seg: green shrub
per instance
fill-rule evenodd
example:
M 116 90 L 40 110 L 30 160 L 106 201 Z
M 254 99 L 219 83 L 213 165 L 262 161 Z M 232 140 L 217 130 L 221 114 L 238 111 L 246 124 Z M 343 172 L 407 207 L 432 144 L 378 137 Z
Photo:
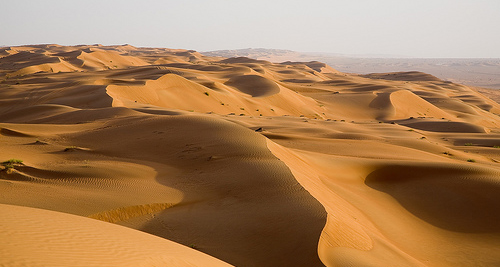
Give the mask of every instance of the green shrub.
M 22 164 L 23 162 L 23 160 L 17 159 L 10 159 L 1 163 L 3 164 L 1 165 L 12 164 Z
M 6 161 L 5 161 L 0 164 L 0 169 L 1 171 L 5 171 L 8 173 L 6 174 L 11 174 L 15 168 L 16 166 L 23 165 L 23 161 L 18 159 L 10 159 Z

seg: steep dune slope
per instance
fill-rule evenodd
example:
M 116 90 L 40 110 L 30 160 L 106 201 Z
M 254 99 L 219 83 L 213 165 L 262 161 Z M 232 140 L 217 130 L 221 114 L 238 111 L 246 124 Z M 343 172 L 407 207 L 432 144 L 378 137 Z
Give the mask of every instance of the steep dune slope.
M 187 245 L 194 244 L 198 249 L 236 265 L 253 266 L 301 265 L 322 266 L 317 254 L 317 241 L 325 222 L 325 215 L 322 206 L 299 185 L 286 167 L 269 152 L 261 135 L 245 128 L 225 121 L 195 116 L 136 116 L 83 125 L 57 126 L 28 125 L 21 127 L 6 123 L 3 129 L 9 129 L 9 144 L 2 144 L 6 149 L 1 152 L 25 160 L 22 166 L 16 166 L 12 174 L 1 172 L 2 186 L 6 192 L 2 195 L 3 203 L 17 204 L 67 212 L 123 224 Z M 36 145 L 35 138 L 43 138 L 43 144 Z M 24 145 L 22 150 L 15 149 Z
M 216 88 L 209 88 L 199 83 L 191 81 L 176 74 L 171 73 L 162 76 L 155 80 L 146 81 L 145 85 L 137 86 L 111 85 L 107 86 L 107 92 L 113 99 L 113 106 L 137 107 L 143 104 L 175 109 L 190 110 L 201 112 L 212 112 L 225 114 L 229 113 L 258 116 L 263 115 L 297 115 L 306 114 L 310 116 L 321 116 L 317 114 L 322 111 L 313 99 L 299 95 L 285 88 L 270 80 L 258 75 L 243 75 L 230 78 L 225 84 L 221 84 Z
M 303 152 L 291 152 L 272 143 L 268 143 L 271 150 L 290 167 L 295 176 L 308 191 L 324 205 L 329 215 L 320 243 L 320 257 L 326 265 L 333 266 L 341 265 L 398 266 L 464 266 L 477 265 L 492 266 L 498 264 L 499 260 L 494 248 L 499 245 L 498 226 L 498 214 L 494 211 L 500 203 L 498 192 L 500 184 L 498 170 L 487 168 L 469 169 L 457 164 L 441 163 L 437 164 L 423 163 L 415 164 L 346 159 Z M 480 258 L 465 256 L 453 259 L 444 259 L 443 255 L 464 255 L 469 254 L 481 255 Z M 463 242 L 476 247 L 449 247 L 450 242 Z M 484 240 L 483 233 L 488 233 L 490 238 Z M 421 243 L 426 243 L 426 249 L 422 248 Z
M 163 173 L 156 167 L 159 172 L 157 180 L 166 186 L 176 188 L 184 193 L 183 201 L 176 206 L 165 210 L 150 221 L 139 227 L 143 230 L 185 244 L 193 243 L 203 251 L 236 265 L 253 266 L 275 266 L 292 264 L 316 266 L 320 264 L 316 251 L 317 240 L 324 224 L 324 212 L 320 204 L 300 186 L 282 163 L 272 156 L 265 144 L 265 138 L 245 128 L 226 122 L 205 117 L 189 116 L 174 116 L 170 118 L 154 118 L 131 121 L 89 133 L 64 136 L 84 146 L 114 153 L 124 158 L 164 164 L 180 169 L 181 173 L 175 177 L 168 173 Z M 166 231 L 165 224 L 171 229 Z

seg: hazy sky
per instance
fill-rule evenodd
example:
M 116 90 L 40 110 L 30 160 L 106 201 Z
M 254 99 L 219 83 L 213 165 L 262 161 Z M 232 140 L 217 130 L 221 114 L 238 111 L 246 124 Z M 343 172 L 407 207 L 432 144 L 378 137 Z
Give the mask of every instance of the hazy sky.
M 245 48 L 266 48 L 287 49 L 306 52 L 326 52 L 348 54 L 380 54 L 422 57 L 500 57 L 500 0 L 311 0 L 307 1 L 263 0 L 246 1 L 234 0 L 193 0 L 161 1 L 145 0 L 139 1 L 123 0 L 119 1 L 103 0 L 94 1 L 50 0 L 38 1 L 12 0 L 2 2 L 0 10 L 0 45 L 13 45 L 51 43 L 66 45 L 101 43 L 105 45 L 126 43 L 136 46 L 182 48 L 202 51 Z

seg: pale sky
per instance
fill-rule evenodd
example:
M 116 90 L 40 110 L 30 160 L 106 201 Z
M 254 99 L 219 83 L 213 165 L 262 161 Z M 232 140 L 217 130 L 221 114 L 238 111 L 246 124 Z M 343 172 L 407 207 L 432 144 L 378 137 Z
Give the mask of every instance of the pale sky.
M 500 0 L 311 0 L 307 1 L 283 0 L 257 0 L 251 1 L 229 0 L 196 0 L 158 1 L 150 0 L 134 1 L 90 0 L 86 1 L 58 0 L 31 1 L 23 0 L 3 0 L 0 6 L 0 45 L 10 46 L 28 44 L 56 43 L 63 45 L 90 44 L 130 44 L 136 46 L 192 49 L 200 51 L 247 48 L 263 48 L 286 49 L 304 52 L 325 52 L 345 54 L 366 54 L 397 55 L 415 57 L 469 57 L 500 58 Z

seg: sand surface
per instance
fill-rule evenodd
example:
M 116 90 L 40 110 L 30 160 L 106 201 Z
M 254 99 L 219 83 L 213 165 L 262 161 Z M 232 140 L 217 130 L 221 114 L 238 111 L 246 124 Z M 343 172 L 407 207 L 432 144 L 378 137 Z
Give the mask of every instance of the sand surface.
M 321 62 L 291 62 L 277 63 L 241 57 L 230 58 L 210 57 L 188 50 L 118 46 L 80 46 L 37 45 L 0 48 L 0 163 L 0 238 L 0 266 L 255 266 L 500 266 L 500 164 L 500 105 L 488 97 L 495 98 L 496 92 L 454 83 L 420 72 L 345 74 Z
M 204 54 L 212 56 L 233 57 L 246 57 L 274 62 L 295 61 L 320 61 L 328 64 L 343 72 L 365 74 L 410 71 L 418 71 L 431 74 L 441 79 L 458 83 L 492 89 L 500 89 L 500 58 L 415 58 L 399 55 L 354 55 L 338 54 L 319 52 L 300 52 L 287 50 L 256 48 L 247 48 L 249 49 L 226 50 L 222 50 L 203 52 Z

